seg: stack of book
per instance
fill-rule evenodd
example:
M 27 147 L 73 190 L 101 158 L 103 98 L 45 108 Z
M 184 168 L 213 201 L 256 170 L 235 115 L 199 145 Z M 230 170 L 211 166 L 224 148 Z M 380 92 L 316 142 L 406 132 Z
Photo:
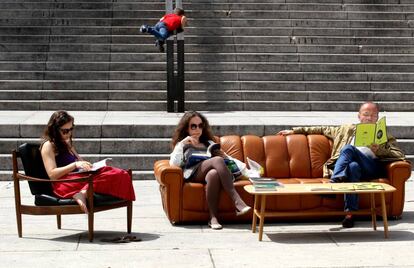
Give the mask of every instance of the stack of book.
M 250 181 L 253 185 L 256 191 L 273 191 L 277 190 L 277 187 L 281 187 L 284 185 L 276 180 L 277 179 L 266 177 L 250 177 L 249 179 Z

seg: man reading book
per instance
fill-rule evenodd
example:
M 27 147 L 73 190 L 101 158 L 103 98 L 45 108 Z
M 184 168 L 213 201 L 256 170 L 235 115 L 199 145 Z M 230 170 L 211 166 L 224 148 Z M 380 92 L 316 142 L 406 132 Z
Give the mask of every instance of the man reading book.
M 324 177 L 330 177 L 330 182 L 334 183 L 339 182 L 358 182 L 362 180 L 368 180 L 380 177 L 383 171 L 381 160 L 393 161 L 406 159 L 404 153 L 398 148 L 396 139 L 387 132 L 387 142 L 380 144 L 373 143 L 367 146 L 354 146 L 355 134 L 356 125 L 343 125 L 341 126 L 296 127 L 291 130 L 283 130 L 278 133 L 279 135 L 300 134 L 322 134 L 333 141 L 331 157 L 324 165 Z M 372 102 L 365 102 L 360 107 L 358 117 L 360 123 L 376 123 L 378 119 L 379 109 L 378 105 Z M 353 211 L 358 210 L 358 195 L 354 194 L 345 194 L 345 211 Z M 354 221 L 350 212 L 345 218 L 342 223 L 343 227 L 351 229 L 354 225 Z

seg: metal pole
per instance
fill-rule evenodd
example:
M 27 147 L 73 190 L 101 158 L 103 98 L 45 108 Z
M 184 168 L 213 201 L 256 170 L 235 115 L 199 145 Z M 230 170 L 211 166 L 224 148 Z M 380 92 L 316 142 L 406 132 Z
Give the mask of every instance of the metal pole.
M 166 40 L 167 52 L 166 54 L 167 58 L 167 112 L 184 112 L 185 109 L 184 104 L 184 37 L 183 32 L 175 35 L 171 36 Z M 166 13 L 173 13 L 173 1 L 166 0 Z M 182 0 L 175 0 L 176 7 L 182 8 Z M 176 47 L 176 57 L 177 63 L 175 60 L 175 53 L 174 49 Z M 175 103 L 177 103 L 177 107 L 175 107 Z M 176 39 L 176 45 L 174 45 Z

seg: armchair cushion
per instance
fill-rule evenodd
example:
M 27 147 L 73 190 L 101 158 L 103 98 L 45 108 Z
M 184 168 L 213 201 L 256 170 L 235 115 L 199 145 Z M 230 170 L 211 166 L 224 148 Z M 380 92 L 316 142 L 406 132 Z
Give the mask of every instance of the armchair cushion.
M 76 201 L 74 199 L 68 198 L 58 198 L 54 196 L 43 194 L 39 195 L 35 195 L 35 205 L 40 206 L 52 206 L 73 205 L 77 205 Z M 94 193 L 94 206 L 98 207 L 101 206 L 113 205 L 122 202 L 124 202 L 124 200 L 109 195 L 105 195 Z

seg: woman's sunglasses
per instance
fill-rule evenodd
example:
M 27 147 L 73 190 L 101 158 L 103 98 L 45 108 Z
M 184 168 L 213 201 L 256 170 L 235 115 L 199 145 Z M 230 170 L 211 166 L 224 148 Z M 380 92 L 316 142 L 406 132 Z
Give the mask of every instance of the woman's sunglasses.
M 68 134 L 68 133 L 73 131 L 74 129 L 74 127 L 70 127 L 72 128 L 60 128 L 60 131 L 63 132 L 61 133 L 65 135 Z
M 196 125 L 198 124 L 190 124 L 190 128 L 193 130 L 195 130 L 198 126 L 199 129 L 203 129 L 203 123 L 199 123 L 201 124 Z

